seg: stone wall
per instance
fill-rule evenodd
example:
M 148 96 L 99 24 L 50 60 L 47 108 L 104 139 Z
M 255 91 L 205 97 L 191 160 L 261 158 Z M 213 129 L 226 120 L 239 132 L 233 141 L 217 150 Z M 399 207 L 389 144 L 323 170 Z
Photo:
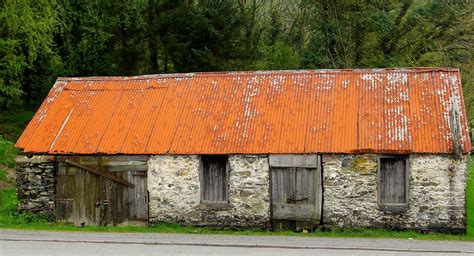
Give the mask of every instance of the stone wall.
M 346 227 L 374 227 L 424 229 L 444 231 L 464 231 L 466 226 L 465 205 L 466 167 L 467 158 L 456 160 L 448 155 L 437 155 L 419 154 L 409 156 L 409 206 L 406 210 L 391 212 L 380 208 L 378 204 L 377 171 L 377 155 L 367 154 L 359 155 L 327 154 L 323 157 L 323 224 L 331 226 Z M 267 227 L 270 222 L 269 168 L 268 155 L 229 155 L 229 203 L 216 208 L 200 203 L 200 155 L 157 155 L 149 158 L 148 165 L 149 217 L 151 222 L 164 222 L 199 225 L 253 227 L 258 226 Z M 17 187 L 20 211 L 54 215 L 55 191 L 56 182 L 53 156 L 35 156 L 30 158 L 22 156 L 17 158 Z
M 465 196 L 466 174 L 466 158 L 459 160 L 453 160 L 449 155 L 428 155 L 422 154 L 409 156 L 409 205 L 407 210 L 396 212 L 383 211 L 378 207 L 377 172 L 377 155 L 339 155 L 323 155 L 323 180 L 324 188 L 323 223 L 331 226 L 348 227 L 360 226 L 373 227 L 424 229 L 443 231 L 465 231 Z
M 196 155 L 157 155 L 150 157 L 148 164 L 149 217 L 151 222 L 165 222 L 197 225 L 230 226 L 251 227 L 268 225 L 270 208 L 269 199 L 269 177 L 268 156 L 241 155 L 229 156 L 229 203 L 219 207 L 213 207 L 200 203 L 200 182 L 199 177 L 200 157 Z
M 56 182 L 54 165 L 54 157 L 48 156 L 34 156 L 32 157 L 20 156 L 16 158 L 16 180 L 19 203 L 19 212 L 28 212 L 44 214 L 53 216 L 55 203 L 55 190 Z

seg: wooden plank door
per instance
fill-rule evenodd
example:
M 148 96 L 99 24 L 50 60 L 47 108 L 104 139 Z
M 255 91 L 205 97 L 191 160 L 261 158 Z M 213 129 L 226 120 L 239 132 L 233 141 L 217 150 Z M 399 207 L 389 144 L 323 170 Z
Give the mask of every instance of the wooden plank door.
M 136 185 L 134 188 L 129 188 L 127 192 L 130 204 L 129 207 L 128 221 L 139 222 L 146 225 L 148 224 L 148 203 L 147 180 L 147 171 L 136 171 L 134 172 L 127 172 L 128 176 L 127 180 Z
M 122 185 L 109 180 L 105 182 L 106 203 L 107 201 L 106 213 L 104 222 L 109 225 L 118 225 L 126 222 L 130 224 L 147 225 L 148 221 L 148 204 L 147 181 L 146 171 L 117 171 L 113 174 L 135 185 L 132 187 L 125 187 Z
M 146 171 L 128 171 L 124 167 L 108 170 L 108 175 L 104 176 L 84 169 L 98 168 L 83 165 L 83 169 L 69 163 L 61 162 L 59 164 L 57 186 L 57 196 L 55 216 L 57 220 L 75 224 L 79 226 L 88 225 L 116 225 L 124 223 L 146 225 L 148 222 L 148 200 Z M 112 180 L 110 175 L 113 175 Z
M 74 166 L 70 166 L 64 163 L 60 163 L 57 175 L 56 201 L 55 214 L 57 220 L 75 224 L 76 226 L 93 225 L 100 225 L 100 209 L 97 204 L 101 199 L 100 180 L 98 176 Z
M 309 165 L 304 161 L 290 161 L 290 164 L 282 164 L 282 162 L 275 161 L 271 162 L 270 170 L 271 174 L 272 220 L 275 229 L 311 229 L 320 222 L 321 214 L 321 195 L 322 191 L 320 179 L 320 175 L 319 160 L 315 159 L 315 163 Z M 284 166 L 286 165 L 297 165 L 295 166 Z

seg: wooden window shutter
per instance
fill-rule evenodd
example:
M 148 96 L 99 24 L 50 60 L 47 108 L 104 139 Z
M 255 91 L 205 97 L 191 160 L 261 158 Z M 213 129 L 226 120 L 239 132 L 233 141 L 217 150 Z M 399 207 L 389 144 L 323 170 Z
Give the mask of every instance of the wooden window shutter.
M 201 182 L 202 189 L 201 190 L 201 200 L 204 202 L 222 202 L 227 201 L 228 197 L 228 184 L 227 180 L 228 176 L 227 171 L 227 156 L 203 156 L 202 159 Z
M 407 186 L 408 186 L 407 166 L 405 157 L 388 157 L 386 158 L 380 158 L 379 165 L 379 201 L 381 204 L 394 205 L 402 205 L 408 203 L 408 190 Z

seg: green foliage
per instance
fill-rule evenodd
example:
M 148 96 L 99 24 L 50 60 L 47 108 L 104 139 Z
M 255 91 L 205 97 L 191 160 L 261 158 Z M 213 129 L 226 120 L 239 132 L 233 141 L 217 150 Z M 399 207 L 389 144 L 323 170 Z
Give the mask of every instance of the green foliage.
M 17 209 L 18 202 L 17 195 L 15 189 L 16 188 L 11 187 L 9 188 L 1 189 L 0 192 L 0 213 L 1 223 L 5 223 L 4 219 L 10 218 L 16 213 Z
M 278 41 L 273 45 L 266 45 L 262 46 L 262 59 L 256 64 L 256 68 L 260 70 L 274 70 L 293 69 L 297 69 L 299 66 L 300 58 L 296 51 L 290 46 L 283 42 Z
M 466 204 L 467 224 L 467 235 L 473 237 L 474 237 L 474 161 L 473 163 L 474 158 L 471 158 L 471 160 L 469 164 L 467 181 L 466 192 Z
M 188 7 L 184 4 L 175 4 L 170 11 L 164 14 L 162 18 L 158 20 L 159 27 L 160 41 L 163 46 L 165 56 L 172 64 L 173 70 L 168 67 L 164 71 L 175 71 L 179 72 L 200 71 L 233 70 L 240 66 L 248 55 L 244 48 L 246 45 L 243 33 L 246 25 L 244 19 L 246 14 L 244 10 L 238 6 L 235 1 L 203 1 L 203 4 L 193 5 Z
M 149 73 L 161 73 L 230 70 L 319 68 L 347 68 L 413 66 L 452 66 L 461 68 L 467 108 L 473 123 L 474 109 L 473 39 L 474 23 L 471 16 L 474 6 L 465 1 L 409 1 L 309 1 L 305 0 L 289 1 L 278 0 L 272 1 L 255 0 L 249 1 L 216 0 L 188 1 L 160 0 L 124 1 L 64 1 L 37 1 L 1 1 L 0 19 L 0 104 L 7 108 L 16 108 L 19 99 L 25 107 L 34 109 L 41 103 L 57 76 L 137 75 Z M 12 127 L 0 127 L 0 134 L 15 133 Z
M 0 136 L 0 165 L 4 165 L 10 167 L 14 167 L 15 163 L 14 159 L 15 155 L 16 157 L 17 151 L 12 142 L 9 141 Z
M 27 213 L 23 214 L 18 213 L 17 206 L 18 208 L 18 203 L 17 194 L 15 188 L 11 187 L 10 188 L 0 189 L 0 227 L 7 227 L 27 225 L 35 224 L 38 225 L 48 225 L 47 223 L 52 221 L 52 217 L 48 215 L 40 214 Z
M 7 180 L 6 171 L 7 170 L 1 169 L 0 170 L 0 181 L 5 181 Z
M 44 87 L 49 88 L 53 78 L 46 75 L 50 74 L 55 75 L 59 59 L 56 53 L 53 49 L 54 34 L 57 24 L 57 15 L 53 4 L 49 1 L 36 1 L 21 0 L 17 1 L 2 1 L 0 11 L 0 55 L 0 104 L 7 106 L 11 100 L 17 98 L 22 94 L 27 95 L 25 104 L 29 105 L 32 99 L 41 100 L 35 97 L 35 92 L 42 91 Z
M 2 134 L 4 138 L 11 141 L 16 141 L 19 137 L 24 129 L 35 113 L 34 111 L 26 110 L 20 109 L 22 108 L 18 108 L 14 110 L 4 111 L 0 111 L 0 137 Z
M 3 169 L 0 169 L 0 219 L 0 227 L 16 225 L 43 224 L 45 224 L 52 221 L 52 217 L 48 215 L 36 214 L 29 213 L 21 214 L 18 211 L 18 197 L 16 191 L 15 184 L 7 180 L 7 171 Z M 0 166 L 4 165 L 11 168 L 15 165 L 14 157 L 16 156 L 17 152 L 13 145 L 13 143 L 0 136 Z M 23 119 L 19 117 L 19 121 Z
M 385 1 L 383 5 L 376 1 L 360 2 L 350 2 L 340 1 L 334 4 L 327 2 L 320 5 L 311 5 L 308 9 L 313 8 L 312 14 L 323 19 L 311 18 L 308 27 L 309 31 L 308 42 L 305 46 L 302 63 L 309 67 L 329 67 L 336 68 L 359 67 L 431 66 L 457 66 L 463 63 L 473 61 L 461 57 L 472 51 L 472 44 L 468 43 L 466 38 L 472 38 L 472 23 L 470 19 L 473 9 L 469 3 L 460 1 L 456 2 L 442 1 Z

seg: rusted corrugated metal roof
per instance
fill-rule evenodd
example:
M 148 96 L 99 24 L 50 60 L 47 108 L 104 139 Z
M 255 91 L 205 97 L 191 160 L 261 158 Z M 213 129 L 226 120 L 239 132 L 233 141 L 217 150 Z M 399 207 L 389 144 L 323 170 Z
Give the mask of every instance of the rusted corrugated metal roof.
M 187 74 L 155 75 L 132 77 L 59 78 L 34 117 L 18 141 L 16 146 L 26 152 L 58 154 L 165 154 L 300 153 L 328 152 L 343 153 L 366 152 L 389 153 L 453 153 L 453 123 L 459 127 L 461 132 L 459 138 L 463 153 L 469 152 L 470 144 L 463 98 L 458 70 L 448 68 L 420 69 L 323 70 L 303 71 L 203 73 Z

